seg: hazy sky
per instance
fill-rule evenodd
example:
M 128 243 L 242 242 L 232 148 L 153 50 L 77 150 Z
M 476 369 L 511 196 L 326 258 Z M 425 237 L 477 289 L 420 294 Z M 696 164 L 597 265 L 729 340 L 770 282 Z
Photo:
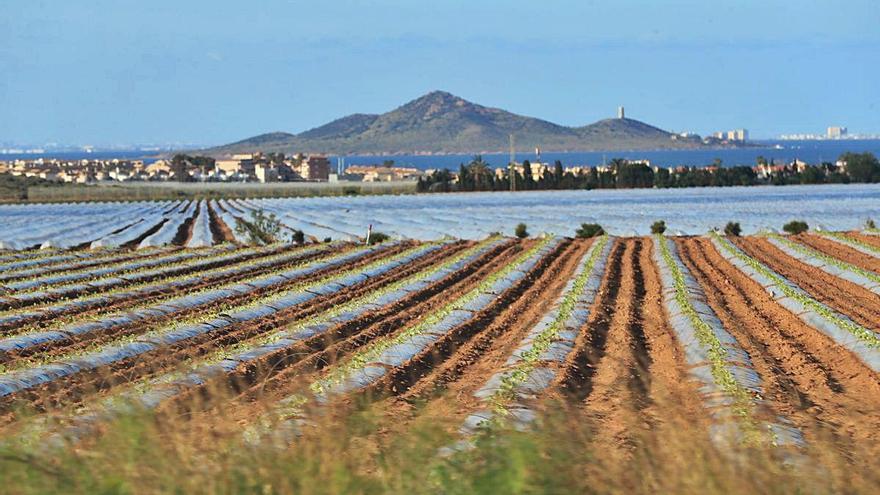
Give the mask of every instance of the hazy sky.
M 353 112 L 382 113 L 436 88 L 446 90 L 472 101 L 568 125 L 581 125 L 614 115 L 617 105 L 626 105 L 628 116 L 671 130 L 701 132 L 746 126 L 755 138 L 793 132 L 822 132 L 827 125 L 847 125 L 851 132 L 880 133 L 880 0 L 594 1 L 404 1 L 60 0 L 0 0 L 0 142 L 95 144 L 169 142 L 218 144 L 273 130 L 299 132 Z

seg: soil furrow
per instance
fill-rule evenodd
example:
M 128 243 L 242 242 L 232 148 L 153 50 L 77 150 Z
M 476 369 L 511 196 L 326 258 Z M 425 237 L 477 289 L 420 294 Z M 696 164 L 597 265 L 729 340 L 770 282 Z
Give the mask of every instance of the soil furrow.
M 484 385 L 487 379 L 504 364 L 526 335 L 550 310 L 570 278 L 591 243 L 577 240 L 572 245 L 553 260 L 550 265 L 515 302 L 509 305 L 495 320 L 466 343 L 447 361 L 434 368 L 404 393 L 395 398 L 389 406 L 407 410 L 410 404 L 430 401 L 423 412 L 430 414 L 433 410 L 444 417 L 464 416 L 479 406 L 473 393 Z
M 829 256 L 831 256 L 858 267 L 880 274 L 880 258 L 873 257 L 850 247 L 842 243 L 831 240 L 824 237 L 812 234 L 800 234 L 791 238 Z
M 234 244 L 235 240 L 234 235 L 230 227 L 226 225 L 215 211 L 210 201 L 208 202 L 207 209 L 210 219 L 210 228 L 214 245 L 215 244 L 220 244 L 229 242 Z
M 81 320 L 111 313 L 146 304 L 158 300 L 185 294 L 267 274 L 274 271 L 283 270 L 298 264 L 313 260 L 329 253 L 319 251 L 291 261 L 256 269 L 252 271 L 233 274 L 212 275 L 193 279 L 189 284 L 172 286 L 157 287 L 134 296 L 108 302 L 102 301 L 62 311 L 45 312 L 32 317 L 0 325 L 0 335 L 5 336 L 21 334 L 20 330 L 26 326 L 36 332 L 49 326 L 54 326 L 67 320 Z M 261 253 L 230 264 L 229 266 L 251 262 L 293 250 L 279 249 Z M 190 272 L 186 275 L 195 275 L 202 271 L 207 271 L 212 268 Z
M 765 290 L 723 259 L 706 238 L 678 242 L 685 261 L 703 286 L 711 305 L 727 328 L 750 355 L 757 370 L 764 378 L 768 398 L 812 438 L 823 437 L 823 431 L 831 431 L 833 435 L 857 439 L 877 439 L 880 434 L 880 379 L 854 356 L 777 304 Z
M 859 232 L 846 232 L 846 235 L 854 239 L 863 243 L 868 244 L 876 248 L 880 249 L 880 235 L 874 235 L 866 234 Z
M 734 241 L 737 246 L 795 284 L 799 286 L 821 302 L 849 317 L 858 323 L 876 332 L 880 332 L 880 296 L 850 282 L 831 275 L 815 267 L 806 264 L 788 256 L 770 244 L 765 238 L 741 238 Z
M 337 273 L 366 265 L 386 255 L 391 255 L 397 251 L 393 251 L 371 254 L 348 265 L 332 267 L 298 278 L 290 280 L 282 284 L 259 289 L 255 288 L 249 293 L 223 299 L 204 305 L 156 317 L 143 319 L 128 325 L 121 325 L 98 332 L 91 332 L 65 340 L 53 342 L 49 347 L 35 347 L 19 353 L 9 353 L 3 357 L 4 362 L 13 362 L 23 357 L 39 355 L 49 356 L 68 353 L 106 343 L 124 336 L 145 332 L 152 328 L 165 326 L 175 321 L 194 318 L 215 312 L 220 308 L 239 305 L 280 292 L 290 287 Z M 317 258 L 324 254 L 331 254 L 326 252 L 318 252 L 313 258 Z M 294 264 L 303 263 L 304 259 Z
M 252 321 L 237 324 L 189 339 L 179 344 L 150 351 L 131 358 L 123 359 L 96 369 L 78 373 L 8 397 L 3 403 L 24 401 L 40 410 L 80 401 L 86 395 L 111 388 L 117 385 L 170 371 L 179 363 L 185 360 L 203 355 L 221 346 L 226 346 L 274 330 L 293 321 L 307 317 L 328 307 L 341 299 L 356 298 L 380 286 L 388 284 L 405 277 L 429 264 L 437 263 L 447 255 L 445 250 L 426 256 L 423 260 L 394 269 L 370 282 L 356 285 L 329 296 L 319 296 L 305 304 Z M 390 252 L 382 251 L 387 257 Z
M 650 360 L 646 347 L 641 311 L 645 295 L 643 275 L 638 260 L 642 250 L 642 239 L 627 239 L 621 241 L 623 248 L 620 286 L 611 316 L 604 353 L 597 363 L 590 394 L 586 397 L 585 410 L 601 427 L 597 433 L 600 440 L 618 448 L 627 446 L 630 442 L 628 432 L 631 426 L 640 424 L 640 411 L 646 407 L 649 401 L 648 394 L 650 379 L 648 375 Z
M 624 240 L 617 239 L 611 251 L 602 285 L 599 290 L 598 300 L 590 314 L 587 323 L 577 339 L 574 350 L 567 359 L 560 377 L 560 385 L 563 392 L 576 402 L 582 401 L 592 392 L 593 380 L 598 364 L 605 352 L 608 334 L 621 284 L 623 257 L 625 249 Z
M 242 394 L 241 402 L 243 409 L 259 399 L 263 402 L 269 394 L 278 398 L 290 393 L 290 389 L 306 387 L 307 381 L 302 378 L 323 368 L 330 359 L 338 359 L 379 337 L 402 327 L 439 305 L 443 304 L 444 295 L 462 284 L 469 283 L 469 276 L 477 272 L 488 264 L 494 265 L 512 253 L 509 244 L 487 253 L 460 270 L 431 285 L 413 293 L 398 301 L 367 313 L 329 329 L 323 333 L 290 347 L 263 357 L 257 362 L 240 365 L 233 376 L 227 377 L 226 381 L 232 385 L 235 393 Z M 207 385 L 176 398 L 170 405 L 178 410 L 192 408 L 194 404 L 201 407 L 210 402 L 211 385 Z M 188 400 L 199 394 L 196 401 Z
M 638 308 L 642 319 L 640 329 L 644 335 L 649 355 L 648 367 L 650 379 L 650 401 L 644 411 L 651 426 L 668 423 L 672 414 L 701 431 L 705 431 L 708 426 L 708 419 L 697 384 L 690 378 L 683 349 L 670 325 L 663 301 L 662 286 L 658 269 L 653 260 L 652 250 L 657 248 L 652 239 L 645 239 L 638 258 L 638 272 L 642 278 L 643 292 L 641 303 Z

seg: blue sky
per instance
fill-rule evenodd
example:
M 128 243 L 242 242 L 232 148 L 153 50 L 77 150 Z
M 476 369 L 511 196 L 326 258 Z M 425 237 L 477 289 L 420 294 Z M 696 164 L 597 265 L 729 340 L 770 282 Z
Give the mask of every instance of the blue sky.
M 851 132 L 880 133 L 880 4 L 877 0 L 817 1 L 657 1 L 437 1 L 390 1 L 72 0 L 1 0 L 0 11 L 0 142 L 97 144 L 182 142 L 214 145 L 274 130 L 299 132 L 353 112 L 382 113 L 436 88 L 446 90 L 475 102 L 569 125 L 582 125 L 613 115 L 618 104 L 626 105 L 628 116 L 670 129 L 700 132 L 746 126 L 756 138 L 794 132 L 822 132 L 827 125 L 847 125 Z

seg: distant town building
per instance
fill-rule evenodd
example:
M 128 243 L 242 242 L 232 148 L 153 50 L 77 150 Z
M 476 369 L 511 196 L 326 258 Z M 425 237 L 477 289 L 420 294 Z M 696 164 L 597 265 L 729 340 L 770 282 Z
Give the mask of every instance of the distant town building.
M 262 183 L 278 182 L 279 176 L 278 168 L 272 164 L 262 163 L 258 163 L 255 167 L 255 175 L 258 181 Z
M 317 181 L 329 181 L 330 165 L 329 160 L 324 156 L 310 156 L 301 161 L 299 173 L 302 178 L 306 180 Z
M 839 139 L 844 138 L 847 134 L 847 128 L 840 126 L 832 126 L 827 128 L 826 135 L 827 139 Z
M 745 142 L 749 140 L 749 135 L 747 129 L 733 129 L 735 130 L 724 131 L 720 131 L 713 133 L 713 137 L 720 140 L 725 140 L 731 142 Z

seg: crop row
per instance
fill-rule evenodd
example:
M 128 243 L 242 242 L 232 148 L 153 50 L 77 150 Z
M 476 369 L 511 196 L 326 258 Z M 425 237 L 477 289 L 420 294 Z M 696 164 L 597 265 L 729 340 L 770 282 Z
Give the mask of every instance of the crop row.
M 769 242 L 787 255 L 804 263 L 818 268 L 833 276 L 839 277 L 862 287 L 880 296 L 880 275 L 868 270 L 863 269 L 790 240 L 780 235 L 770 234 L 768 238 Z
M 826 231 L 819 232 L 821 236 L 840 243 L 860 252 L 876 258 L 880 258 L 880 249 L 872 245 L 847 235 L 843 233 Z
M 148 305 L 141 305 L 84 322 L 72 323 L 46 331 L 18 333 L 15 337 L 0 339 L 0 362 L 4 361 L 3 356 L 12 352 L 19 353 L 72 339 L 82 340 L 92 334 L 98 333 L 105 335 L 117 328 L 156 318 L 166 318 L 240 294 L 243 288 L 250 287 L 250 291 L 266 289 L 272 286 L 285 284 L 292 280 L 320 270 L 352 261 L 353 257 L 368 253 L 368 250 L 351 253 L 293 268 L 247 279 L 235 281 L 216 288 L 191 292 L 166 298 Z M 221 268 L 224 278 L 240 273 L 253 273 L 260 268 L 308 259 L 327 250 L 323 245 L 285 253 L 242 266 L 231 268 Z
M 533 412 L 526 403 L 548 387 L 557 374 L 554 368 L 540 363 L 563 363 L 573 350 L 580 330 L 586 323 L 603 278 L 613 242 L 609 237 L 603 236 L 594 242 L 579 262 L 578 266 L 553 308 L 532 328 L 500 370 L 491 376 L 484 386 L 473 395 L 487 408 L 468 415 L 462 428 L 462 433 L 471 434 L 497 420 L 511 420 L 522 427 L 532 420 Z
M 163 348 L 183 345 L 186 341 L 206 334 L 219 333 L 234 325 L 240 325 L 301 304 L 320 296 L 325 296 L 363 282 L 369 278 L 410 262 L 415 259 L 439 248 L 437 243 L 412 248 L 390 258 L 382 259 L 359 270 L 350 270 L 276 294 L 269 298 L 203 318 L 197 323 L 180 325 L 176 323 L 167 328 L 161 328 L 137 336 L 130 342 L 105 346 L 81 355 L 72 356 L 52 363 L 10 372 L 0 375 L 0 397 L 32 388 L 42 384 L 78 373 L 92 370 Z M 253 290 L 254 286 L 242 284 L 236 291 L 245 295 Z M 336 261 L 341 264 L 361 253 L 353 253 L 339 257 Z M 316 265 L 313 269 L 318 270 L 321 265 Z
M 874 371 L 880 371 L 880 340 L 874 332 L 859 325 L 847 317 L 835 311 L 816 300 L 802 289 L 768 267 L 746 254 L 728 240 L 713 232 L 709 236 L 721 255 L 734 266 L 765 288 L 777 303 L 784 307 L 803 321 L 826 335 L 834 341 L 853 352 Z
M 42 305 L 0 312 L 0 328 L 9 328 L 14 325 L 19 326 L 30 321 L 42 321 L 72 312 L 80 312 L 100 307 L 112 306 L 128 300 L 141 300 L 172 292 L 226 280 L 235 280 L 243 275 L 275 266 L 282 265 L 299 257 L 299 251 L 289 251 L 285 246 L 275 245 L 270 247 L 248 248 L 237 251 L 230 257 L 222 257 L 220 264 L 212 262 L 208 265 L 198 266 L 183 272 L 176 269 L 169 274 L 163 274 L 155 278 L 102 291 L 98 294 L 87 294 Z M 309 248 L 304 252 L 311 253 L 325 249 L 321 248 Z
M 113 397 L 97 408 L 103 417 L 128 408 L 133 403 L 146 408 L 152 408 L 191 389 L 223 377 L 229 377 L 262 362 L 265 369 L 277 370 L 300 359 L 303 355 L 293 352 L 298 344 L 317 339 L 335 327 L 344 325 L 373 311 L 378 311 L 383 308 L 390 310 L 401 300 L 430 290 L 436 293 L 442 285 L 434 286 L 442 280 L 460 272 L 477 260 L 507 244 L 507 239 L 491 238 L 447 259 L 401 280 L 357 298 L 351 300 L 252 341 L 239 342 L 230 348 L 220 350 L 207 357 L 189 365 L 187 370 L 173 372 L 151 380 L 132 392 Z M 92 422 L 98 415 L 91 413 L 85 419 L 87 423 Z

